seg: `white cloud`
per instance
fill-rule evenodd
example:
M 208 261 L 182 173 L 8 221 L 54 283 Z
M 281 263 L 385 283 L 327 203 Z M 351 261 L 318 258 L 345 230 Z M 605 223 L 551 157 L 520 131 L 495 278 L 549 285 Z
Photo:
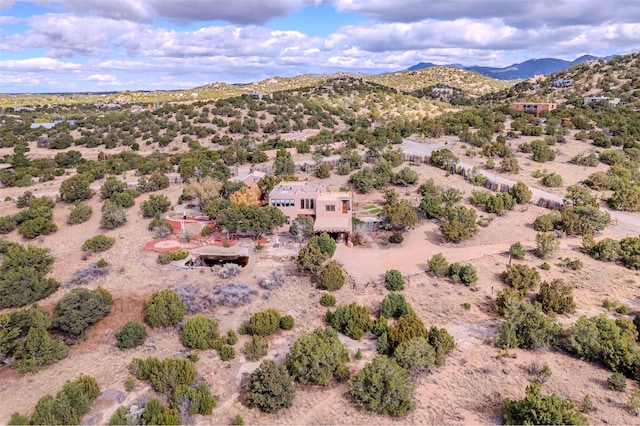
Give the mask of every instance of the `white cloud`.
M 16 60 L 0 60 L 0 70 L 19 72 L 51 72 L 76 72 L 81 69 L 81 65 L 79 64 L 63 62 L 58 60 L 46 57 L 33 58 Z
M 23 21 L 23 19 L 19 17 L 11 16 L 0 16 L 0 25 L 9 25 L 18 23 Z M 0 27 L 0 31 L 2 30 Z

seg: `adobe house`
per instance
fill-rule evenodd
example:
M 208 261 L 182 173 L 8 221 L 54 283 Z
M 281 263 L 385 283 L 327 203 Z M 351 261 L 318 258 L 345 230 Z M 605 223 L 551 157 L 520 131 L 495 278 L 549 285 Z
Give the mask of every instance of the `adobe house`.
M 525 103 L 519 102 L 521 103 L 515 103 L 511 104 L 511 108 L 517 110 L 522 111 L 526 113 L 532 113 L 539 117 L 542 111 L 551 111 L 556 109 L 557 105 L 553 103 Z
M 279 208 L 285 216 L 287 225 L 298 216 L 310 216 L 314 218 L 314 232 L 319 233 L 326 232 L 348 238 L 352 230 L 352 212 L 353 196 L 351 192 L 328 192 L 325 185 L 311 184 L 293 181 L 285 181 L 276 186 L 269 194 L 269 205 Z

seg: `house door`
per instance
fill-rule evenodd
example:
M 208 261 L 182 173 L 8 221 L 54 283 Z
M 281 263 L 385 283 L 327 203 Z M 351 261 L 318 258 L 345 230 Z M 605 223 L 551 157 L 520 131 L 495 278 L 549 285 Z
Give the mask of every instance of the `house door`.
M 342 213 L 348 213 L 349 209 L 348 200 L 342 200 Z

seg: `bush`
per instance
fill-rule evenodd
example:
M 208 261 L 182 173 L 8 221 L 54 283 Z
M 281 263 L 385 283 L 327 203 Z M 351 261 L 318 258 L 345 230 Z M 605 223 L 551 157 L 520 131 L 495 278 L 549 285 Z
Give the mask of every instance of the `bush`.
M 449 265 L 445 257 L 440 253 L 438 253 L 433 255 L 431 259 L 428 262 L 429 270 L 436 276 L 441 278 L 447 276 L 449 271 Z
M 189 255 L 189 253 L 185 251 L 181 251 L 177 252 L 164 252 L 158 254 L 157 262 L 162 265 L 167 265 L 174 261 L 182 260 L 186 259 Z
M 313 226 L 314 222 L 312 216 L 298 216 L 293 220 L 289 229 L 290 234 L 300 242 L 313 235 Z
M 86 376 L 80 376 L 76 381 L 67 381 L 61 389 L 56 395 L 55 400 L 51 395 L 47 395 L 39 399 L 30 420 L 18 413 L 14 413 L 11 418 L 10 424 L 54 424 L 75 425 L 80 424 L 81 417 L 88 412 L 91 405 L 100 393 L 99 386 L 94 378 Z
M 619 242 L 610 238 L 606 238 L 596 243 L 588 250 L 588 254 L 595 259 L 605 261 L 615 261 L 619 259 L 621 254 L 621 248 Z
M 500 277 L 505 284 L 523 294 L 528 290 L 536 287 L 540 282 L 540 275 L 536 269 L 520 264 L 507 265 L 507 270 L 501 273 Z
M 0 253 L 2 257 L 2 262 L 0 266 L 0 308 L 7 308 L 23 306 L 40 300 L 56 292 L 60 284 L 55 280 L 44 276 L 50 272 L 54 259 L 48 248 L 40 248 L 33 246 L 23 246 L 16 243 L 0 244 Z
M 17 225 L 15 220 L 14 220 L 13 216 L 8 215 L 6 216 L 0 216 L 0 234 L 6 234 L 12 231 L 16 228 Z
M 548 187 L 558 187 L 562 185 L 563 184 L 563 180 L 561 176 L 560 175 L 555 173 L 551 173 L 544 176 L 542 180 L 543 185 L 547 186 Z
M 380 305 L 379 310 L 380 315 L 387 318 L 394 317 L 398 318 L 405 315 L 413 315 L 415 314 L 410 304 L 406 301 L 405 297 L 401 294 L 395 293 L 390 293 L 383 299 Z
M 475 209 L 467 208 L 463 206 L 447 207 L 443 213 L 445 220 L 440 226 L 440 230 L 444 238 L 449 242 L 458 243 L 464 240 L 470 239 L 478 230 L 476 222 L 477 213 Z
M 202 314 L 196 314 L 190 318 L 184 325 L 182 331 L 182 341 L 184 346 L 189 348 L 204 349 L 208 349 L 212 348 L 213 341 L 219 338 L 218 327 L 218 322 L 205 316 Z
M 290 375 L 293 379 L 305 384 L 314 384 L 327 387 L 333 377 L 343 380 L 348 379 L 349 371 L 346 364 L 349 360 L 349 353 L 338 339 L 336 331 L 330 328 L 324 329 L 318 328 L 310 332 L 305 332 L 295 341 L 286 357 L 286 365 Z
M 41 235 L 47 235 L 57 231 L 58 227 L 51 219 L 43 217 L 37 217 L 37 218 L 25 221 L 18 226 L 18 231 L 24 238 L 28 239 L 32 239 L 37 237 Z
M 389 236 L 388 241 L 391 244 L 400 244 L 402 243 L 404 239 L 403 235 L 399 232 L 394 232 Z
M 561 326 L 556 322 L 554 317 L 546 317 L 537 306 L 532 304 L 513 300 L 505 307 L 504 317 L 504 321 L 499 325 L 495 340 L 497 346 L 503 348 L 523 348 L 527 349 L 537 347 L 555 347 L 562 332 Z
M 252 340 L 246 343 L 244 348 L 245 356 L 247 360 L 253 362 L 257 361 L 263 357 L 267 355 L 269 346 L 267 338 L 262 336 L 254 335 L 256 336 L 252 336 Z
M 510 248 L 509 252 L 512 257 L 516 259 L 524 259 L 525 255 L 526 255 L 526 251 L 524 247 L 520 242 L 516 242 L 511 245 Z
M 317 279 L 317 286 L 321 289 L 330 291 L 334 291 L 338 290 L 343 287 L 345 281 L 345 277 L 342 269 L 338 263 L 334 262 L 329 262 L 320 272 Z
M 445 358 L 455 347 L 455 339 L 449 334 L 447 330 L 443 328 L 431 327 L 428 333 L 428 340 L 430 345 L 434 348 L 436 357 L 435 360 L 436 366 L 442 366 L 445 362 Z
M 640 364 L 640 351 L 636 343 L 638 334 L 632 322 L 627 320 L 612 320 L 602 314 L 594 317 L 581 317 L 568 331 L 567 350 L 582 359 L 590 361 L 599 361 L 614 371 L 624 374 L 637 380 L 640 376 L 638 368 Z
M 225 345 L 219 350 L 219 354 L 222 361 L 227 361 L 231 360 L 235 358 L 235 351 L 233 347 L 231 346 Z
M 249 330 L 252 335 L 267 336 L 277 331 L 280 327 L 281 315 L 276 309 L 267 309 L 266 310 L 259 312 L 253 314 L 249 321 Z
M 373 323 L 369 309 L 368 307 L 357 305 L 355 302 L 349 305 L 344 305 L 337 308 L 335 312 L 327 312 L 327 320 L 334 329 L 350 337 L 355 340 L 360 340 L 363 336 L 365 332 L 370 331 Z
M 505 399 L 503 403 L 503 413 L 505 424 L 510 425 L 537 424 L 588 425 L 587 420 L 579 413 L 575 411 L 575 407 L 573 403 L 563 399 L 557 395 L 541 396 L 541 383 L 535 382 L 526 387 L 525 398 L 518 400 Z
M 394 353 L 394 357 L 400 366 L 412 373 L 423 371 L 428 371 L 435 367 L 436 363 L 436 351 L 429 343 L 428 338 L 416 338 L 411 340 L 402 342 L 396 349 Z
M 509 193 L 515 200 L 519 204 L 524 204 L 528 203 L 531 199 L 532 193 L 528 186 L 522 182 L 519 181 L 513 186 L 509 189 Z
M 515 290 L 511 287 L 507 287 L 497 293 L 496 298 L 494 305 L 496 311 L 500 316 L 504 315 L 507 309 L 507 306 L 511 303 L 522 301 L 524 300 L 524 296 L 523 292 Z
M 197 373 L 197 369 L 194 363 L 188 359 L 176 359 L 168 358 L 161 361 L 154 357 L 149 357 L 145 359 L 134 358 L 130 363 L 129 368 L 132 374 L 140 380 L 149 380 L 155 392 L 171 394 L 179 385 L 191 385 L 195 380 Z
M 538 216 L 537 216 L 533 223 L 533 227 L 535 231 L 542 232 L 546 232 L 553 231 L 560 222 L 560 215 L 556 212 L 552 212 Z
M 107 236 L 103 234 L 99 234 L 85 241 L 82 247 L 83 251 L 94 252 L 103 252 L 108 250 L 112 247 L 115 242 L 115 238 Z
M 113 300 L 111 295 L 106 289 L 98 288 L 92 291 L 82 288 L 78 288 L 72 290 L 68 293 L 56 304 L 53 314 L 53 326 L 73 338 L 81 336 L 89 327 L 109 313 L 113 304 Z
M 143 324 L 133 321 L 129 321 L 116 333 L 117 347 L 123 350 L 133 348 L 142 345 L 147 335 L 146 330 Z
M 404 280 L 400 271 L 394 269 L 388 270 L 385 274 L 385 286 L 387 290 L 392 291 L 400 291 L 404 289 Z
M 626 379 L 624 375 L 618 372 L 616 372 L 607 379 L 608 388 L 615 391 L 622 392 L 626 392 Z
M 143 217 L 154 217 L 163 213 L 167 212 L 171 207 L 171 203 L 168 198 L 164 195 L 157 195 L 153 194 L 149 196 L 149 199 L 141 203 L 141 210 L 143 214 Z
M 74 207 L 70 211 L 69 216 L 67 222 L 69 224 L 79 224 L 88 221 L 92 213 L 92 208 L 84 202 L 77 202 Z
M 92 191 L 89 184 L 94 180 L 83 174 L 78 174 L 67 179 L 62 182 L 60 188 L 60 199 L 65 202 L 72 203 L 89 199 L 92 195 Z
M 186 308 L 184 303 L 176 293 L 170 290 L 161 290 L 152 294 L 146 304 L 145 320 L 151 327 L 170 326 L 177 325 L 183 318 L 186 313 Z
M 574 313 L 576 308 L 572 293 L 573 288 L 569 285 L 565 284 L 563 280 L 559 279 L 554 279 L 549 283 L 545 281 L 541 284 L 539 293 L 538 293 L 533 297 L 532 301 L 539 303 L 542 309 L 546 313 L 552 312 L 560 314 L 565 313 Z
M 534 252 L 538 257 L 543 258 L 547 258 L 553 254 L 559 247 L 560 243 L 554 235 L 550 234 L 540 233 L 536 233 L 536 248 Z
M 472 283 L 478 281 L 477 272 L 474 266 L 470 264 L 462 265 L 458 263 L 454 263 L 450 265 L 448 273 L 453 282 L 461 282 L 468 286 Z
M 291 407 L 295 394 L 295 388 L 293 384 L 292 379 L 287 370 L 284 366 L 271 360 L 267 360 L 262 363 L 258 369 L 251 373 L 247 387 L 246 399 L 250 407 L 257 407 L 263 411 L 269 413 L 275 413 L 281 409 Z
M 320 302 L 321 306 L 330 307 L 331 307 L 335 306 L 336 302 L 336 298 L 332 295 L 327 293 L 325 293 L 320 297 Z
M 395 350 L 402 342 L 421 337 L 428 338 L 428 332 L 424 324 L 417 316 L 410 315 L 408 316 L 401 316 L 395 325 L 389 328 L 387 335 L 388 343 L 388 354 L 393 354 Z
M 160 400 L 153 398 L 148 402 L 143 411 L 141 417 L 142 424 L 149 425 L 158 425 L 160 426 L 165 425 L 167 426 L 180 424 L 180 416 L 177 409 L 170 409 L 162 404 Z
M 285 315 L 280 319 L 280 323 L 279 325 L 281 329 L 286 330 L 292 330 L 295 324 L 294 318 L 290 315 Z
M 217 404 L 216 398 L 212 395 L 208 386 L 204 383 L 201 383 L 193 387 L 185 385 L 180 385 L 175 388 L 171 397 L 171 406 L 180 410 L 185 414 L 194 415 L 198 414 L 205 415 L 210 415 Z
M 243 426 L 244 424 L 244 420 L 242 416 L 238 414 L 233 418 L 231 422 L 231 426 Z
M 373 361 L 365 366 L 354 378 L 349 384 L 349 392 L 355 403 L 359 408 L 381 414 L 385 414 L 395 417 L 404 417 L 414 408 L 413 393 L 415 388 L 408 373 L 393 359 L 385 356 L 377 356 Z
M 122 207 L 109 200 L 104 203 L 102 209 L 102 214 L 100 222 L 101 226 L 107 230 L 111 230 L 116 228 L 125 224 L 127 220 L 126 214 L 126 210 Z
M 68 349 L 63 342 L 58 342 L 50 337 L 48 330 L 52 324 L 48 314 L 35 303 L 29 309 L 0 314 L 0 361 L 7 364 L 22 373 L 38 371 L 42 366 L 54 363 L 68 355 Z

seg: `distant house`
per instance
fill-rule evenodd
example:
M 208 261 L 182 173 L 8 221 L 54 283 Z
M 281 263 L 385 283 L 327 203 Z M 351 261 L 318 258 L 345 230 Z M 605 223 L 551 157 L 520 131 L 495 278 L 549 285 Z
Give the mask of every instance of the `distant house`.
M 559 79 L 557 80 L 556 80 L 551 83 L 551 87 L 558 88 L 567 88 L 572 86 L 572 80 L 568 79 Z
M 63 122 L 63 120 L 56 120 L 52 122 L 35 122 L 30 125 L 30 128 L 33 129 L 37 128 L 42 127 L 46 129 L 52 129 L 54 126 Z M 75 125 L 75 121 L 73 120 L 66 120 L 67 123 L 71 125 Z
M 554 103 L 514 103 L 510 105 L 512 109 L 534 114 L 535 114 L 538 118 L 543 111 L 552 111 L 558 106 Z
M 584 104 L 587 105 L 591 103 L 604 104 L 612 105 L 615 106 L 619 104 L 620 102 L 620 98 L 615 98 L 600 96 L 596 97 L 587 97 L 583 98 Z
M 310 184 L 304 182 L 288 181 L 282 182 L 273 189 L 269 195 L 269 205 L 279 208 L 285 216 L 288 224 L 298 216 L 310 216 L 314 218 L 314 232 L 318 233 L 325 232 L 337 234 L 347 237 L 352 233 L 352 212 L 353 196 L 351 192 L 328 192 L 326 186 Z
M 266 97 L 272 98 L 272 95 L 269 93 L 262 93 L 258 91 L 250 89 L 247 92 L 248 95 L 253 98 L 257 100 L 261 100 Z

